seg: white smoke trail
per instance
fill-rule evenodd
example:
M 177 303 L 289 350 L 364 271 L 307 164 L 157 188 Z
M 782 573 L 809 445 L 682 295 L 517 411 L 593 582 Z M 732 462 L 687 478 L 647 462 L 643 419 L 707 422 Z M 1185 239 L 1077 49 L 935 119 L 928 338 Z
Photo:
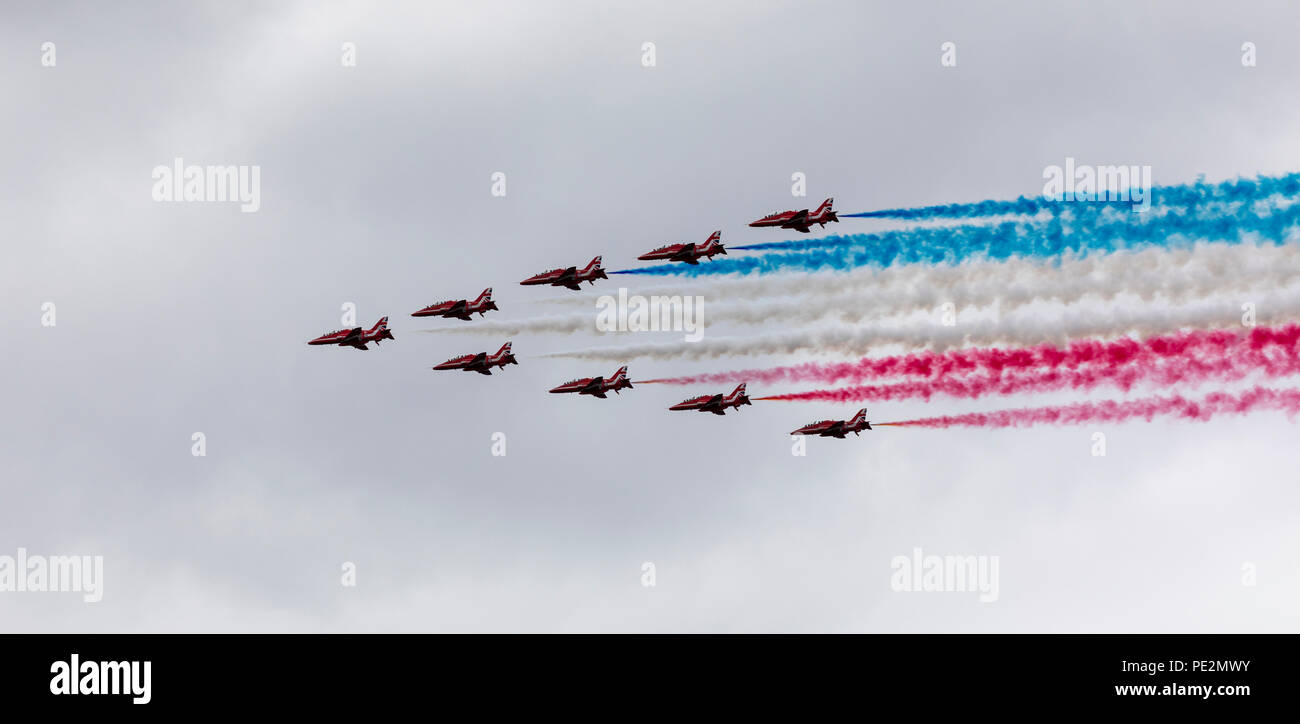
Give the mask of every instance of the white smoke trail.
M 1001 319 L 958 320 L 952 327 L 933 320 L 889 320 L 868 324 L 784 332 L 749 338 L 727 338 L 566 351 L 544 356 L 614 361 L 636 358 L 665 359 L 702 359 L 718 357 L 793 354 L 803 352 L 832 353 L 861 356 L 883 347 L 900 347 L 905 351 L 928 349 L 939 351 L 967 345 L 986 346 L 1025 346 L 1043 343 L 1065 344 L 1076 339 L 1128 335 L 1143 337 L 1190 328 L 1224 328 L 1241 326 L 1245 319 L 1244 303 L 1251 303 L 1255 322 L 1265 324 L 1291 322 L 1300 317 L 1300 284 L 1286 289 L 1257 292 L 1244 296 L 1201 299 L 1183 306 L 1127 306 L 1122 299 L 1113 304 L 1061 307 L 1056 314 L 1044 314 L 1040 309 L 1022 309 Z
M 706 300 L 708 322 L 755 325 L 777 322 L 808 323 L 827 318 L 852 323 L 935 309 L 950 302 L 956 309 L 994 307 L 1005 313 L 1031 303 L 1049 300 L 1069 305 L 1084 300 L 1112 301 L 1120 294 L 1177 304 L 1219 293 L 1241 293 L 1252 289 L 1285 287 L 1300 279 L 1300 245 L 1202 243 L 1187 249 L 1152 248 L 1059 260 L 978 261 L 951 265 L 911 265 L 881 269 L 861 269 L 846 273 L 784 274 L 633 291 L 642 296 L 700 295 Z M 596 332 L 596 296 L 592 296 L 592 312 L 511 321 L 490 321 L 432 331 L 497 335 Z
M 476 321 L 471 324 L 432 329 L 414 330 L 422 333 L 445 334 L 464 334 L 503 335 L 509 336 L 525 333 L 542 334 L 547 333 L 571 334 L 576 332 L 585 331 L 602 334 L 596 327 L 596 311 L 586 314 L 578 314 L 524 319 L 515 321 Z
M 1007 313 L 1028 304 L 1049 301 L 1070 305 L 1084 300 L 1112 301 L 1120 294 L 1178 304 L 1219 293 L 1238 293 L 1253 289 L 1285 287 L 1300 279 L 1300 244 L 1274 245 L 1202 244 L 1190 249 L 1148 249 L 1068 259 L 1056 263 L 1023 259 L 938 266 L 920 265 L 827 277 L 782 280 L 802 299 L 764 299 L 760 302 L 709 306 L 709 320 L 744 324 L 763 324 L 773 320 L 806 323 L 828 318 L 851 323 L 935 309 L 950 302 L 956 309 L 995 307 Z

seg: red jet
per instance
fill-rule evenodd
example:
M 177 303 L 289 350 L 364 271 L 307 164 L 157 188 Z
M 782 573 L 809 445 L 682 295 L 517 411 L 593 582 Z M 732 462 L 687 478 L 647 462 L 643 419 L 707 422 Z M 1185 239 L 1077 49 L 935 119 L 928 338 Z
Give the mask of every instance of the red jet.
M 726 255 L 727 251 L 720 242 L 721 231 L 714 231 L 703 244 L 698 245 L 694 242 L 673 244 L 660 247 L 638 257 L 639 260 L 651 261 L 656 260 L 678 261 L 693 265 L 698 264 L 699 259 L 704 258 L 711 260 L 713 256 L 719 254 Z
M 508 364 L 518 364 L 516 359 L 511 352 L 511 342 L 507 342 L 494 354 L 490 355 L 485 352 L 464 355 L 449 360 L 433 367 L 434 370 L 453 370 L 458 369 L 477 372 L 486 375 L 491 375 L 491 367 L 498 367 L 503 368 Z
M 741 405 L 753 405 L 745 392 L 746 385 L 742 383 L 729 395 L 716 394 L 712 395 L 704 395 L 686 400 L 669 408 L 674 411 L 689 410 L 697 410 L 701 412 L 711 412 L 717 415 L 724 415 L 728 407 L 738 410 Z
M 348 346 L 361 350 L 368 350 L 367 343 L 373 342 L 378 346 L 381 339 L 395 340 L 392 334 L 387 328 L 387 316 L 380 319 L 368 332 L 359 327 L 350 329 L 340 330 L 326 334 L 308 342 L 309 345 L 325 345 Z
M 487 287 L 473 302 L 464 299 L 446 301 L 431 305 L 411 314 L 412 317 L 428 317 L 435 316 L 447 318 L 457 318 L 470 322 L 472 313 L 478 313 L 483 317 L 486 311 L 499 309 L 491 299 L 492 289 Z
M 606 393 L 612 391 L 617 394 L 621 389 L 631 389 L 634 385 L 626 378 L 627 366 L 622 366 L 607 380 L 601 377 L 576 379 L 551 389 L 550 393 L 571 393 L 576 392 L 581 395 L 592 395 L 601 399 L 606 399 Z
M 847 421 L 827 420 L 816 422 L 795 430 L 790 434 L 815 435 L 825 437 L 835 437 L 843 440 L 849 432 L 859 435 L 862 430 L 872 430 L 870 423 L 866 419 L 867 408 L 862 408 L 854 417 Z
M 584 268 L 580 270 L 572 266 L 567 268 L 550 270 L 521 281 L 520 285 L 540 285 L 563 286 L 575 290 L 580 290 L 580 283 L 586 281 L 593 284 L 596 278 L 609 279 L 601 266 L 601 256 L 597 256 Z
M 749 224 L 750 227 L 778 227 L 786 229 L 794 229 L 804 233 L 809 233 L 811 224 L 819 224 L 823 229 L 827 222 L 838 222 L 838 218 L 833 209 L 833 198 L 827 198 L 811 216 L 807 208 L 800 211 L 786 211 L 769 215 Z

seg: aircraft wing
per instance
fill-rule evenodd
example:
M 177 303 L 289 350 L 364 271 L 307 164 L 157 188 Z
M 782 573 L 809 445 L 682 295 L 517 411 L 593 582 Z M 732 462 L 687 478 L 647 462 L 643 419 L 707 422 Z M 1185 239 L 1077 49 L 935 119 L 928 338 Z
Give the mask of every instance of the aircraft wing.
M 798 230 L 807 234 L 810 230 L 808 222 L 808 209 L 803 209 L 785 223 L 784 226 Z
M 691 242 L 683 245 L 679 250 L 672 255 L 671 259 L 675 260 L 684 261 L 690 263 L 696 263 L 694 260 L 695 242 Z
M 821 432 L 821 436 L 829 436 L 843 439 L 845 437 L 844 422 L 837 422 Z
M 571 289 L 577 290 L 581 290 L 580 284 L 576 281 L 577 271 L 576 267 L 569 267 L 562 273 L 552 281 L 552 285 L 564 286 Z
M 474 371 L 486 375 L 491 375 L 491 370 L 486 361 L 487 357 L 487 353 L 478 353 L 473 359 L 464 366 L 464 369 Z
M 368 350 L 366 344 L 363 340 L 363 331 L 361 327 L 351 329 L 346 337 L 339 341 L 339 346 L 350 346 L 362 350 Z
M 681 408 L 685 409 L 703 412 L 712 412 L 715 414 L 724 414 L 720 405 L 721 399 L 721 395 L 713 395 L 707 399 L 703 399 L 692 401 L 691 407 Z

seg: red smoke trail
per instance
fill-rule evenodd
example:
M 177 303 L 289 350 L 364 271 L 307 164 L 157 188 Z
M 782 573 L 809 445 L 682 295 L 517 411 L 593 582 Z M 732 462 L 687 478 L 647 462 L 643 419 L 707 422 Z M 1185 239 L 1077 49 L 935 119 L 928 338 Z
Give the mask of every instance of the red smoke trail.
M 1138 384 L 1167 385 L 1241 380 L 1255 373 L 1272 378 L 1300 373 L 1300 357 L 1294 348 L 1279 345 L 1224 354 L 1219 350 L 1197 351 L 1185 357 L 1135 357 L 1125 361 L 1111 361 L 1074 368 L 1025 369 L 1021 368 L 977 372 L 965 375 L 905 381 L 891 384 L 867 385 L 792 393 L 752 398 L 760 400 L 850 402 L 885 401 L 918 398 L 927 400 L 936 395 L 963 398 L 1032 393 L 1067 389 L 1088 390 L 1104 385 L 1128 391 Z
M 988 428 L 1029 427 L 1039 425 L 1072 425 L 1094 423 L 1117 423 L 1137 419 L 1149 421 L 1158 416 L 1171 416 L 1177 419 L 1205 421 L 1220 415 L 1238 415 L 1260 411 L 1285 411 L 1290 419 L 1300 412 L 1300 389 L 1277 390 L 1256 387 L 1240 393 L 1214 392 L 1199 400 L 1190 400 L 1181 396 L 1155 397 L 1126 401 L 1083 402 L 1058 406 L 1016 409 L 917 419 L 876 425 L 938 428 L 961 427 L 983 427 Z
M 1084 340 L 1073 342 L 1063 348 L 1048 344 L 1016 349 L 984 348 L 917 353 L 839 363 L 808 363 L 764 369 L 750 369 L 653 380 L 649 382 L 684 385 L 746 381 L 758 384 L 789 382 L 839 383 L 898 376 L 932 378 L 982 372 L 997 374 L 1016 369 L 1032 369 L 1041 372 L 1052 370 L 1123 365 L 1141 361 L 1202 356 L 1213 358 L 1275 350 L 1278 355 L 1295 355 L 1300 341 L 1300 325 L 1290 324 L 1274 327 L 1256 327 L 1247 332 L 1195 330 L 1139 340 L 1124 338 L 1110 341 Z

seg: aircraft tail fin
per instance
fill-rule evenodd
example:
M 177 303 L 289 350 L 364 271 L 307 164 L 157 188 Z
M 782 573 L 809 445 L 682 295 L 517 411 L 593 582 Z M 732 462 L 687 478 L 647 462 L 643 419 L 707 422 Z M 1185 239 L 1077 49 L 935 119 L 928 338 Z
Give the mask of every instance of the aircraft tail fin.
M 838 222 L 838 217 L 833 208 L 833 197 L 826 199 L 818 210 L 817 215 L 825 221 Z
M 511 351 L 512 347 L 512 343 L 508 340 L 498 351 L 494 356 L 495 359 L 500 360 L 500 364 L 503 366 L 506 364 L 519 364 Z
M 711 256 L 713 254 L 727 254 L 726 249 L 720 241 L 721 235 L 721 230 L 715 230 L 702 245 L 701 251 Z
M 861 408 L 850 421 L 853 426 L 860 424 L 866 423 L 867 408 Z
M 388 317 L 384 316 L 369 330 L 368 334 L 374 337 L 377 345 L 380 339 L 389 339 L 391 340 L 396 339 L 388 329 Z

